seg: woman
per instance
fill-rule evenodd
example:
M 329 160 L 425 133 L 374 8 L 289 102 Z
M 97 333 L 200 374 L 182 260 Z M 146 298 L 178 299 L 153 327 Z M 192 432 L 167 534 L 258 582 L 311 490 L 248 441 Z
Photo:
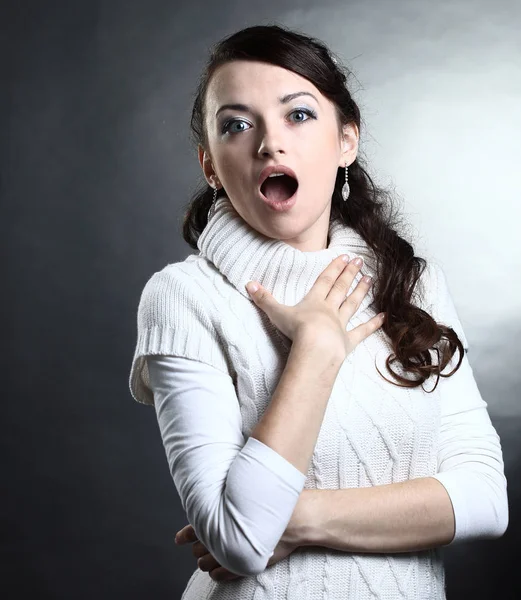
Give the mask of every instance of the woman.
M 385 210 L 385 193 L 374 186 L 359 158 L 360 113 L 346 86 L 346 77 L 333 55 L 320 41 L 278 26 L 258 26 L 239 31 L 216 46 L 198 88 L 191 122 L 206 183 L 189 205 L 183 228 L 184 239 L 199 252 L 154 274 L 144 287 L 138 311 L 138 338 L 129 381 L 134 399 L 155 406 L 169 467 L 190 524 L 179 533 L 179 542 L 192 541 L 199 566 L 189 580 L 182 599 L 375 598 L 445 599 L 445 582 L 440 547 L 462 541 L 501 537 L 508 524 L 507 494 L 500 441 L 475 382 L 467 356 L 468 344 L 440 266 L 415 256 L 413 247 L 395 231 L 394 216 Z

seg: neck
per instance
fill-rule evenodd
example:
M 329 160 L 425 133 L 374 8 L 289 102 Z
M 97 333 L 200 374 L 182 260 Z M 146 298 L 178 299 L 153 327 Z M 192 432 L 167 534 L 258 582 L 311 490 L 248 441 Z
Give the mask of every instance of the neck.
M 267 237 L 250 226 L 237 212 L 227 197 L 223 195 L 210 207 L 208 223 L 198 239 L 200 254 L 213 264 L 218 272 L 247 299 L 252 300 L 244 286 L 250 281 L 257 281 L 271 293 L 278 302 L 291 306 L 299 303 L 309 291 L 317 278 L 335 257 L 345 253 L 352 257 L 361 256 L 365 261 L 355 280 L 354 285 L 364 274 L 375 274 L 374 256 L 363 239 L 356 231 L 337 220 L 330 222 L 327 239 L 327 248 L 316 251 L 301 251 L 281 240 Z M 362 310 L 372 299 L 371 288 L 362 302 Z

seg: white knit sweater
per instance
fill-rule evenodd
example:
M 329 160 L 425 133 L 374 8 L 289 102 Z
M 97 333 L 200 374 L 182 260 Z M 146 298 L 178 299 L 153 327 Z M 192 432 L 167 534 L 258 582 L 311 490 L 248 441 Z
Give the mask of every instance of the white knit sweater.
M 220 564 L 245 577 L 227 582 L 214 582 L 206 572 L 195 569 L 182 600 L 221 599 L 261 600 L 296 599 L 445 599 L 444 572 L 440 549 L 398 554 L 356 554 L 313 546 L 299 548 L 285 559 L 265 567 L 289 520 L 303 488 L 339 489 L 387 484 L 434 475 L 446 488 L 454 505 L 457 541 L 499 536 L 507 526 L 508 510 L 500 440 L 489 418 L 466 355 L 456 375 L 440 380 L 434 393 L 398 387 L 387 382 L 377 373 L 374 360 L 383 374 L 392 379 L 383 364 L 391 349 L 387 336 L 379 329 L 356 347 L 342 365 L 330 397 L 307 477 L 281 456 L 250 435 L 268 405 L 286 363 L 291 343 L 253 302 L 244 286 L 250 280 L 258 280 L 280 302 L 292 306 L 302 299 L 331 260 L 342 253 L 362 256 L 365 262 L 350 291 L 366 272 L 374 273 L 374 258 L 360 235 L 338 221 L 331 224 L 329 248 L 314 252 L 301 252 L 283 242 L 266 237 L 250 227 L 223 196 L 211 209 L 209 222 L 198 241 L 199 252 L 152 275 L 143 290 L 138 311 L 138 337 L 130 377 L 130 389 L 135 400 L 155 406 L 171 472 L 188 519 L 199 538 Z M 437 320 L 452 327 L 469 348 L 440 266 L 429 262 L 415 301 Z M 347 331 L 374 316 L 371 289 L 347 327 Z M 443 373 L 449 373 L 458 360 L 457 354 Z M 483 500 L 472 505 L 468 500 L 477 497 Z M 432 377 L 423 387 L 433 389 Z

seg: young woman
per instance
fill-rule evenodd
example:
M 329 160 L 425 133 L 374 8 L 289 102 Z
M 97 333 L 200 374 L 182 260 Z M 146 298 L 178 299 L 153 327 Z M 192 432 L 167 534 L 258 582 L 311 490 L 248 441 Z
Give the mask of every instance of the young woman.
M 445 579 L 440 547 L 462 541 L 501 537 L 508 524 L 508 506 L 501 445 L 475 381 L 466 353 L 469 347 L 440 265 L 415 256 L 413 247 L 395 229 L 396 219 L 386 204 L 390 196 L 373 184 L 359 157 L 360 113 L 346 86 L 346 74 L 331 52 L 318 40 L 275 25 L 246 28 L 221 41 L 213 51 L 196 95 L 191 122 L 205 183 L 186 209 L 183 237 L 198 252 L 155 273 L 145 285 L 138 308 L 138 338 L 129 382 L 134 399 L 155 406 L 169 467 L 189 523 L 178 535 L 179 543 L 191 541 L 198 564 L 184 592 L 183 600 L 222 599 L 445 599 Z

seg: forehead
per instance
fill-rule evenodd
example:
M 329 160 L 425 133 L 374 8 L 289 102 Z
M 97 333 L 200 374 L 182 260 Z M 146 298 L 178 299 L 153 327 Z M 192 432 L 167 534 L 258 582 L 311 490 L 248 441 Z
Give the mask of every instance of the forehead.
M 307 79 L 293 72 L 278 66 L 267 63 L 248 61 L 233 61 L 220 66 L 214 73 L 210 81 L 207 92 L 207 99 L 208 105 L 224 102 L 242 102 L 253 103 L 257 100 L 276 102 L 279 96 L 297 91 L 311 91 L 319 100 L 323 98 L 319 90 Z

